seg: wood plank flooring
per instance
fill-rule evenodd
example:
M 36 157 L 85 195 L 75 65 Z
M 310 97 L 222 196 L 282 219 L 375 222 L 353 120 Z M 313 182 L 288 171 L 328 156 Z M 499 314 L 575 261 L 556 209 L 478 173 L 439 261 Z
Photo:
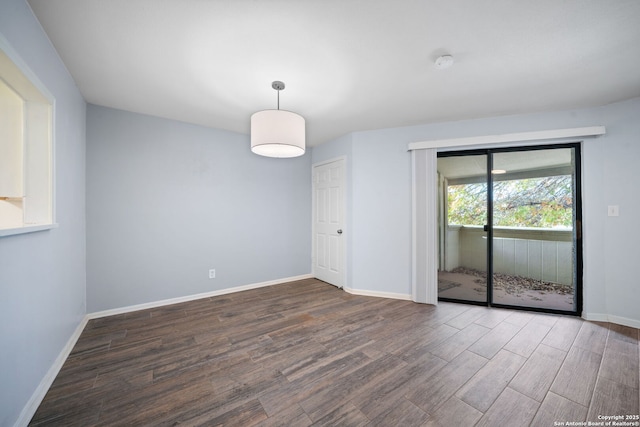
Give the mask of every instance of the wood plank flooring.
M 404 301 L 350 295 L 316 279 L 305 280 L 90 321 L 29 425 L 100 426 L 124 425 L 327 426 L 555 426 L 554 422 L 597 422 L 599 415 L 639 415 L 639 330 L 612 324 L 588 322 L 576 318 L 445 303 L 436 307 Z

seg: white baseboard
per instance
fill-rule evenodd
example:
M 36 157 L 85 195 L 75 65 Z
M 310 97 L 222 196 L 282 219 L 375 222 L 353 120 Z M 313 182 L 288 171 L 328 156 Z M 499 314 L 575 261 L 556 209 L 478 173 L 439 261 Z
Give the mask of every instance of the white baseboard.
M 19 427 L 27 426 L 37 410 L 60 370 L 71 352 L 85 327 L 88 321 L 88 316 L 84 316 L 56 359 L 36 389 L 27 403 L 22 410 L 14 426 Z
M 632 319 L 618 316 L 610 315 L 608 320 L 612 323 L 621 324 L 619 325 L 628 326 L 634 328 L 640 329 L 640 320 Z
M 609 319 L 608 315 L 599 313 L 589 313 L 583 312 L 581 317 L 585 320 L 590 321 L 609 322 L 608 318 Z
M 608 322 L 630 327 L 640 329 L 640 320 L 632 319 L 619 316 L 605 314 L 599 313 L 583 313 L 582 317 L 586 320 L 591 321 L 595 321 Z
M 146 309 L 153 308 L 185 302 L 237 292 L 264 287 L 306 279 L 313 278 L 311 274 L 296 276 L 280 279 L 268 281 L 245 285 L 202 293 L 168 299 L 107 310 L 87 314 L 89 319 L 94 319 L 118 314 L 122 314 Z
M 396 293 L 376 291 L 364 290 L 349 288 L 345 286 L 344 289 L 348 293 L 361 296 L 366 296 L 386 298 L 392 299 L 405 300 L 411 300 L 411 294 L 406 294 Z

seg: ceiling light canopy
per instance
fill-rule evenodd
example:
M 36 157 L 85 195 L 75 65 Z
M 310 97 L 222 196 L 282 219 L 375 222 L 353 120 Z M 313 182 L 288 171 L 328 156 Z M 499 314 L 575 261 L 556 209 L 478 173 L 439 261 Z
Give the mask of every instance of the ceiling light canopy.
M 279 92 L 285 88 L 284 82 L 274 81 L 271 87 L 276 90 L 278 94 L 278 102 L 276 110 L 265 110 L 254 113 L 251 117 L 251 149 L 253 153 L 268 157 L 285 158 L 301 156 L 305 153 L 305 119 L 298 114 L 288 111 L 280 110 L 279 105 Z

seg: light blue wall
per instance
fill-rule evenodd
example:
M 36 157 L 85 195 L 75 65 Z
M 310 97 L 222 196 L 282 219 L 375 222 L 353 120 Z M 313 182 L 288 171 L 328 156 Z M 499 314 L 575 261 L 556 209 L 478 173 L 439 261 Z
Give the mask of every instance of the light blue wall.
M 85 103 L 71 78 L 27 4 L 24 0 L 1 0 L 0 5 L 0 33 L 55 98 L 55 156 L 56 160 L 55 187 L 58 229 L 0 238 L 0 426 L 13 425 L 23 409 L 85 315 L 85 128 Z
M 347 286 L 356 289 L 405 294 L 411 294 L 411 176 L 410 155 L 407 151 L 408 143 L 418 141 L 600 125 L 607 126 L 607 135 L 583 143 L 583 203 L 585 314 L 594 319 L 608 318 L 614 321 L 640 325 L 640 293 L 637 289 L 637 274 L 634 267 L 640 233 L 637 220 L 640 216 L 640 200 L 635 184 L 640 181 L 640 169 L 637 164 L 640 154 L 640 99 L 636 99 L 595 108 L 556 112 L 509 116 L 351 133 L 349 151 L 351 168 L 349 202 L 352 244 L 348 268 L 351 274 Z M 607 205 L 620 205 L 620 217 L 606 217 Z M 314 163 L 317 150 L 325 150 L 321 146 L 314 150 Z M 340 150 L 333 148 L 331 155 L 337 154 Z
M 123 307 L 307 274 L 311 272 L 311 195 L 310 154 L 292 159 L 271 159 L 251 154 L 249 136 L 169 120 L 89 105 L 87 124 L 87 196 L 88 260 L 87 303 L 89 312 Z M 216 269 L 216 279 L 208 279 L 208 269 Z
M 352 258 L 353 288 L 407 295 L 411 294 L 411 170 L 410 156 L 406 143 L 399 143 L 403 139 L 393 135 L 394 131 L 384 130 L 375 132 L 359 132 L 354 134 L 353 155 L 353 254 Z

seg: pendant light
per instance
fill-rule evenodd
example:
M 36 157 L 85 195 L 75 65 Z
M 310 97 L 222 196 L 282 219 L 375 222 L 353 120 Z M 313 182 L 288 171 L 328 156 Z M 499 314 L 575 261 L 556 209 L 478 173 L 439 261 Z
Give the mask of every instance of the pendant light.
M 265 110 L 254 113 L 251 117 L 251 149 L 253 153 L 264 156 L 270 157 L 285 158 L 301 156 L 305 153 L 305 121 L 303 117 L 298 114 L 284 110 L 280 110 L 279 105 L 279 92 L 285 88 L 284 82 L 278 81 L 273 81 L 272 88 L 276 90 L 278 94 L 277 110 Z

